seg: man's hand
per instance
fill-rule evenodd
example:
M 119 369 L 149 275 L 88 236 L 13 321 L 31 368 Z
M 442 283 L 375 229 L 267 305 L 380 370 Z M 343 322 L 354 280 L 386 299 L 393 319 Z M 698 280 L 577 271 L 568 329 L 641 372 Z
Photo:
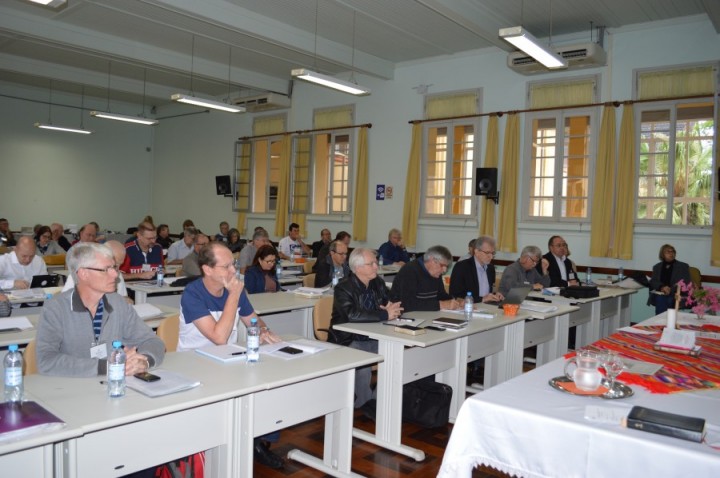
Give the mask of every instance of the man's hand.
M 269 344 L 278 343 L 282 341 L 282 339 L 268 328 L 264 326 L 260 328 L 260 344 Z
M 17 289 L 28 289 L 30 285 L 31 284 L 27 281 L 18 279 L 20 280 L 14 280 L 14 288 Z
M 237 276 L 232 276 L 231 280 L 223 280 L 224 286 L 228 291 L 231 294 L 235 293 L 239 296 L 244 288 L 244 282 L 238 279 Z
M 132 348 L 124 347 L 124 350 L 126 354 L 126 364 L 125 373 L 127 376 L 148 371 L 149 367 L 149 362 L 146 356 L 138 353 L 135 347 Z
M 543 273 L 543 275 L 548 275 L 549 263 L 549 262 L 546 258 L 542 258 L 541 262 L 541 266 Z
M 385 306 L 381 305 L 380 308 L 388 312 L 388 320 L 393 320 L 399 317 L 402 313 L 404 309 L 401 306 L 401 302 L 388 302 Z
M 499 292 L 497 293 L 490 293 L 483 297 L 482 300 L 483 303 L 492 302 L 499 302 L 503 300 L 504 300 L 504 296 L 500 293 Z
M 457 303 L 459 302 L 454 299 L 448 299 L 450 300 L 439 301 L 440 307 L 442 309 L 451 310 L 455 310 L 462 309 L 464 305 L 464 302 L 463 304 Z

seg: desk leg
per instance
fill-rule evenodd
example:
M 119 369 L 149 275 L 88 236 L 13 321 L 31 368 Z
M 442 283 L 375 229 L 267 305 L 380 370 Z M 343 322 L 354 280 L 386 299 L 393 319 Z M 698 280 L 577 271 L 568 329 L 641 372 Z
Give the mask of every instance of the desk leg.
M 484 390 L 491 387 L 516 376 L 520 375 L 522 371 L 524 336 L 525 325 L 524 321 L 519 321 L 504 327 L 505 332 L 504 345 L 503 350 L 495 354 L 485 358 Z
M 599 340 L 601 323 L 600 319 L 601 309 L 601 300 L 597 300 L 583 306 L 590 305 L 590 321 L 586 323 L 581 324 L 576 327 L 576 339 L 575 348 L 578 349 Z
M 253 415 L 254 395 L 251 394 L 235 399 L 233 407 L 234 411 L 233 416 L 237 418 L 233 419 L 232 432 L 236 446 L 232 459 L 233 476 L 240 476 L 250 478 L 253 476 L 254 448 L 254 432 Z
M 392 341 L 380 340 L 378 352 L 384 357 L 384 361 L 379 364 L 377 378 L 377 396 L 376 433 L 372 434 L 359 429 L 352 430 L 354 437 L 410 457 L 418 461 L 424 460 L 425 456 L 423 451 L 401 444 L 404 353 L 404 345 Z
M 312 313 L 313 315 L 313 308 L 306 308 L 301 310 L 304 315 L 305 327 L 305 337 L 315 341 L 314 327 Z
M 146 303 L 147 301 L 147 292 L 139 290 L 134 290 L 135 297 L 134 300 L 135 304 L 139 304 Z
M 619 297 L 620 304 L 619 307 L 619 328 L 630 326 L 631 320 L 631 306 L 632 296 L 628 294 L 629 295 L 623 295 Z
M 567 352 L 568 335 L 569 327 L 569 314 L 563 314 L 558 316 L 547 319 L 554 321 L 554 332 L 553 339 L 545 343 L 541 343 L 537 345 L 536 367 L 543 365 L 561 356 Z

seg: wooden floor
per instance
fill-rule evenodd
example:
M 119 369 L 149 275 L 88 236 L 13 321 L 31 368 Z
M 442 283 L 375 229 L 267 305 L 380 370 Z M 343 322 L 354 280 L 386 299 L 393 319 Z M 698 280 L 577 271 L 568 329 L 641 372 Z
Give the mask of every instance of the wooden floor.
M 452 425 L 434 429 L 424 429 L 412 424 L 403 423 L 402 443 L 423 450 L 427 457 L 421 462 L 387 450 L 357 439 L 353 439 L 352 471 L 367 477 L 397 478 L 404 477 L 423 478 L 436 477 L 442 462 L 442 457 L 452 429 Z M 281 456 L 286 456 L 288 451 L 296 448 L 318 457 L 322 457 L 324 428 L 324 419 L 318 419 L 282 430 L 280 441 L 272 445 L 272 450 Z M 287 460 L 284 470 L 275 470 L 256 464 L 254 470 L 254 476 L 259 478 L 304 477 L 324 477 L 328 475 L 291 460 Z M 473 471 L 473 478 L 496 478 L 509 476 L 489 468 L 484 468 Z M 355 418 L 355 426 L 368 431 L 374 431 L 374 422 L 367 418 L 357 411 Z

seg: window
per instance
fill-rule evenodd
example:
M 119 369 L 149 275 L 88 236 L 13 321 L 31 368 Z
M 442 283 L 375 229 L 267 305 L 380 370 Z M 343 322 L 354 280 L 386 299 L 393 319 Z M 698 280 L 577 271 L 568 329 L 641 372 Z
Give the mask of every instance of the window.
M 707 226 L 711 224 L 711 205 L 713 170 L 713 151 L 715 131 L 713 102 L 709 101 L 678 101 L 657 105 L 641 104 L 640 111 L 639 169 L 638 173 L 636 218 L 639 222 L 674 225 Z
M 282 137 L 275 137 L 239 142 L 237 147 L 235 176 L 236 190 L 235 210 L 257 213 L 266 213 L 274 211 L 276 208 L 279 180 L 280 153 L 282 141 Z
M 317 214 L 326 214 L 349 213 L 350 168 L 350 132 L 335 132 L 329 133 L 321 133 L 314 136 L 315 151 L 314 172 L 315 183 L 312 213 Z
M 475 215 L 475 203 L 473 175 L 476 166 L 475 160 L 477 121 L 459 120 L 439 123 L 428 123 L 424 125 L 423 137 L 426 138 L 423 168 L 423 214 L 428 217 L 467 217 Z
M 530 145 L 528 217 L 534 219 L 585 221 L 589 220 L 589 207 L 590 187 L 589 174 L 593 160 L 591 145 L 593 133 L 593 111 L 573 109 L 528 114 L 530 139 L 525 143 Z

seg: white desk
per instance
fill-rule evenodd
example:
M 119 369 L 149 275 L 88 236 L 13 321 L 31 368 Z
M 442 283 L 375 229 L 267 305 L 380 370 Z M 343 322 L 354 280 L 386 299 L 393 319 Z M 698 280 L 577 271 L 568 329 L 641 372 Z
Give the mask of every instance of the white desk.
M 460 410 L 445 453 L 439 478 L 470 478 L 475 465 L 486 465 L 518 477 L 581 477 L 594 478 L 643 477 L 664 478 L 693 477 L 717 477 L 720 470 L 720 453 L 706 445 L 624 428 L 617 424 L 595 424 L 584 419 L 585 405 L 619 408 L 627 412 L 634 404 L 686 415 L 703 416 L 711 426 L 708 442 L 720 444 L 720 390 L 676 393 L 667 395 L 652 394 L 637 386 L 632 386 L 635 396 L 621 400 L 604 400 L 566 394 L 553 389 L 548 384 L 549 379 L 562 375 L 563 358 L 550 363 L 467 399 Z
M 436 374 L 437 380 L 453 387 L 453 397 L 450 410 L 450 420 L 454 420 L 465 397 L 466 387 L 466 363 L 485 357 L 485 387 L 490 387 L 521 373 L 524 325 L 527 314 L 520 313 L 515 317 L 504 317 L 501 313 L 493 319 L 473 319 L 467 328 L 457 332 L 447 331 L 441 332 L 429 330 L 424 335 L 412 336 L 394 332 L 392 327 L 376 323 L 350 323 L 333 326 L 338 330 L 367 336 L 379 341 L 379 352 L 385 359 L 379 366 L 377 380 L 377 399 L 376 430 L 374 435 L 359 429 L 354 429 L 353 436 L 413 458 L 418 461 L 424 460 L 424 451 L 401 444 L 403 384 Z M 427 325 L 442 312 L 412 312 L 405 315 L 424 320 Z
M 317 298 L 306 298 L 290 292 L 279 292 L 275 293 L 263 293 L 247 295 L 256 312 L 273 331 L 281 335 L 292 334 L 315 339 L 312 317 L 313 309 L 318 300 Z
M 41 311 L 44 301 L 61 291 L 62 287 L 50 287 L 46 288 L 42 288 L 44 296 L 31 298 L 21 297 L 14 295 L 14 290 L 10 290 L 5 293 L 13 306 L 11 316 L 21 316 L 29 314 L 36 314 Z M 24 304 L 28 306 L 23 307 L 19 306 Z
M 126 281 L 126 289 L 134 291 L 134 302 L 138 304 L 149 302 L 155 305 L 161 304 L 179 308 L 180 304 L 180 297 L 185 287 L 177 287 L 169 285 L 158 286 L 154 281 Z
M 26 377 L 26 394 L 68 423 L 61 433 L 24 440 L 18 444 L 0 446 L 0 468 L 10 476 L 115 477 L 208 449 L 206 476 L 223 478 L 233 476 L 251 477 L 253 468 L 253 438 L 307 420 L 322 416 L 326 418 L 324 455 L 321 460 L 298 450 L 290 451 L 289 457 L 335 476 L 352 476 L 351 468 L 354 368 L 375 364 L 380 356 L 342 347 L 288 361 L 265 356 L 256 364 L 239 363 L 221 364 L 192 352 L 169 353 L 166 357 L 161 369 L 175 370 L 189 377 L 202 380 L 202 386 L 188 391 L 150 399 L 130 389 L 123 399 L 109 399 L 99 377 L 83 379 L 36 376 Z M 30 459 L 30 455 L 45 465 L 41 473 L 29 475 L 19 466 Z

